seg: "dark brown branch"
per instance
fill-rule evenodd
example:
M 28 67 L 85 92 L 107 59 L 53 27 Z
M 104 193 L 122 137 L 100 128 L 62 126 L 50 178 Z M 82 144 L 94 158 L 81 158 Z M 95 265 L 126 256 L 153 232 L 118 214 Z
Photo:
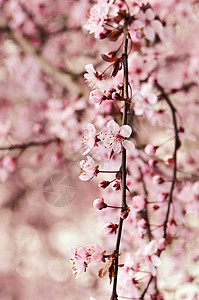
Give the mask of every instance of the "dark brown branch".
M 60 141 L 60 139 L 59 138 L 55 138 L 53 139 L 48 139 L 50 140 L 36 142 L 34 141 L 24 144 L 17 144 L 9 146 L 1 147 L 0 148 L 1 151 L 6 150 L 11 150 L 9 151 L 19 149 L 24 150 L 30 147 L 46 146 L 50 144 L 55 142 L 59 143 Z
M 144 216 L 147 223 L 147 231 L 149 240 L 151 240 L 152 237 L 150 228 L 149 217 L 147 205 L 146 206 L 144 213 Z M 142 183 L 145 196 L 145 197 L 147 201 L 148 196 L 148 192 L 146 186 L 146 185 L 142 171 L 140 167 L 139 166 L 140 178 Z
M 123 83 L 124 83 L 123 90 L 123 99 L 128 100 L 129 96 L 128 95 L 128 84 L 129 86 L 128 77 L 128 45 L 128 41 L 129 37 L 128 30 L 128 23 L 126 22 L 124 26 L 123 35 L 124 33 L 123 46 L 122 58 L 123 62 L 123 72 L 124 76 Z M 116 247 L 115 252 L 116 256 L 115 261 L 115 268 L 114 272 L 115 274 L 113 285 L 113 289 L 112 293 L 111 300 L 118 300 L 117 289 L 118 265 L 118 257 L 121 239 L 123 223 L 124 219 L 120 218 L 117 236 Z M 122 164 L 121 168 L 122 174 L 122 208 L 121 212 L 122 211 L 127 207 L 126 200 L 126 150 L 123 146 L 122 149 Z M 127 118 L 128 104 L 126 100 L 124 102 L 124 103 L 122 125 L 126 125 L 127 123 Z
M 173 122 L 174 129 L 175 135 L 175 142 L 173 156 L 174 162 L 173 171 L 172 182 L 170 190 L 168 203 L 168 207 L 164 224 L 164 238 L 166 238 L 167 234 L 167 225 L 169 217 L 170 210 L 171 204 L 173 200 L 173 192 L 176 180 L 177 174 L 177 152 L 181 144 L 179 139 L 178 132 L 177 121 L 176 114 L 176 110 L 174 106 L 168 96 L 165 92 L 162 86 L 161 87 L 157 81 L 155 82 L 156 86 L 161 93 L 162 98 L 165 99 L 171 111 Z

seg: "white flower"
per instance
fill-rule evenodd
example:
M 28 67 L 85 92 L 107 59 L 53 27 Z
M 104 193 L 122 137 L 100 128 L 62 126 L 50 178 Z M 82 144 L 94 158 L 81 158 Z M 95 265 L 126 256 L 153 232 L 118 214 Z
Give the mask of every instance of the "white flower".
M 103 92 L 104 91 L 107 89 L 108 89 L 107 81 L 105 79 L 104 81 L 104 76 L 94 69 L 93 64 L 87 64 L 85 67 L 86 71 L 88 72 L 83 75 L 91 88 L 96 88 Z
M 144 114 L 144 112 L 149 113 L 153 111 L 153 109 L 152 105 L 157 103 L 157 95 L 152 92 L 152 88 L 151 84 L 147 83 L 145 84 L 143 84 L 142 87 L 141 91 L 135 91 L 133 95 L 134 109 L 135 115 L 140 116 Z
M 96 143 L 96 130 L 94 125 L 90 123 L 86 126 L 88 127 L 84 130 L 83 129 L 82 144 L 82 148 L 84 148 L 84 150 L 83 155 L 87 154 L 92 150 Z
M 135 148 L 134 144 L 130 141 L 125 140 L 125 138 L 129 138 L 132 132 L 132 130 L 130 126 L 128 125 L 124 125 L 120 127 L 114 120 L 110 120 L 107 124 L 108 132 L 110 133 L 106 134 L 106 132 L 103 136 L 102 140 L 104 140 L 105 144 L 106 142 L 108 147 L 112 152 L 112 149 L 115 153 L 119 153 L 121 151 L 122 145 L 125 149 L 130 150 L 134 150 Z
M 93 178 L 97 173 L 97 170 L 98 166 L 96 166 L 94 160 L 91 158 L 93 157 L 87 156 L 87 161 L 86 159 L 81 161 L 80 163 L 81 169 L 81 175 L 79 177 L 81 180 L 86 181 Z

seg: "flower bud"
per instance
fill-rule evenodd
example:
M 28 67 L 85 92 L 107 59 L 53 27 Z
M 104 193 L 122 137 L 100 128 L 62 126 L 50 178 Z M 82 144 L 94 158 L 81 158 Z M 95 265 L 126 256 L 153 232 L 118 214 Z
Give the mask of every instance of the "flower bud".
M 98 185 L 99 187 L 104 189 L 109 186 L 110 182 L 108 181 L 102 180 L 104 181 L 100 181 Z
M 155 153 L 158 147 L 153 146 L 152 144 L 148 144 L 148 146 L 147 144 L 144 150 L 146 154 L 152 156 L 150 155 L 155 155 Z
M 155 175 L 154 177 L 153 175 L 153 183 L 155 184 L 159 184 L 157 185 L 164 183 L 164 179 L 159 175 Z
M 137 195 L 132 198 L 134 208 L 135 208 L 137 212 L 143 210 L 146 206 L 146 199 L 144 197 Z
M 168 196 L 168 193 L 162 193 L 164 192 L 158 194 L 158 199 L 160 202 L 164 202 Z
M 120 216 L 123 220 L 127 218 L 129 214 L 130 210 L 130 208 L 128 207 L 123 211 L 121 212 Z
M 110 222 L 108 223 L 106 223 L 103 227 L 104 234 L 107 235 L 116 234 L 116 233 L 118 226 L 117 224 L 114 224 Z
M 4 167 L 9 171 L 7 172 L 13 173 L 16 169 L 16 165 L 17 167 L 16 162 L 16 161 L 13 157 L 7 156 L 5 156 L 2 161 L 2 166 Z
M 121 186 L 120 188 L 120 181 L 119 180 L 115 180 L 115 181 L 112 186 L 112 188 L 115 192 L 116 191 L 120 190 Z
M 93 205 L 96 210 L 101 210 L 107 207 L 107 204 L 105 203 L 103 198 L 98 198 L 100 199 L 96 199 L 93 201 Z
M 150 159 L 148 161 L 148 165 L 152 168 L 156 166 L 157 162 L 156 160 Z
M 99 90 L 94 90 L 90 92 L 89 100 L 94 103 L 101 103 L 103 99 L 103 95 L 101 91 Z

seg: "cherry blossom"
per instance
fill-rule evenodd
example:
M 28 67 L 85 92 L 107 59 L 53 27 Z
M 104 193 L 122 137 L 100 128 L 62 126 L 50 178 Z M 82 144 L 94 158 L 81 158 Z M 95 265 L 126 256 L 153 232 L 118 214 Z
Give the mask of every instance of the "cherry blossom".
M 95 163 L 93 159 L 91 158 L 93 157 L 87 156 L 87 159 L 83 160 L 80 162 L 81 170 L 81 175 L 79 177 L 81 180 L 86 181 L 93 178 L 95 176 L 97 176 L 98 168 Z
M 107 81 L 105 81 L 104 75 L 99 73 L 94 68 L 92 64 L 89 64 L 85 66 L 87 73 L 84 74 L 84 76 L 86 80 L 91 88 L 96 88 L 103 92 L 103 91 L 107 89 Z M 94 97 L 94 96 L 98 98 L 99 96 L 99 91 L 97 92 L 92 93 L 91 98 L 92 99 L 97 99 L 92 97 Z
M 143 84 L 142 87 L 141 91 L 135 91 L 133 95 L 134 109 L 136 115 L 139 116 L 144 114 L 145 113 L 150 116 L 153 111 L 153 105 L 157 103 L 157 95 L 152 92 L 152 87 L 151 85 L 147 83 L 148 84 Z
M 132 132 L 132 130 L 130 126 L 128 125 L 124 125 L 120 127 L 114 120 L 110 120 L 107 124 L 108 132 L 110 133 L 106 134 L 106 132 L 103 136 L 102 140 L 106 143 L 108 148 L 116 153 L 120 153 L 122 147 L 130 151 L 135 149 L 133 142 L 125 140 L 125 138 L 129 138 Z
M 140 30 L 143 30 L 144 35 L 148 40 L 153 42 L 155 38 L 155 34 L 158 34 L 160 38 L 163 38 L 163 26 L 161 22 L 159 20 L 155 19 L 155 15 L 154 11 L 150 8 L 149 8 L 144 12 L 140 10 L 140 11 L 137 16 L 138 20 L 135 20 L 135 22 L 133 24 L 134 27 Z
M 84 150 L 83 155 L 87 154 L 97 145 L 97 141 L 96 130 L 94 125 L 89 123 L 87 126 L 87 127 L 84 131 L 83 129 L 82 142 L 82 147 Z

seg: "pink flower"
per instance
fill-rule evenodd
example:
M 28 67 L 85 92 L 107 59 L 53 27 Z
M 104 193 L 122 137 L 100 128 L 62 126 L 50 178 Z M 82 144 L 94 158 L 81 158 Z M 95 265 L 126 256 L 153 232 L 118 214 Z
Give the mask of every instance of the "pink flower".
M 142 87 L 141 91 L 135 91 L 132 98 L 133 98 L 134 104 L 134 109 L 135 115 L 140 116 L 144 114 L 144 112 L 147 113 L 150 117 L 150 113 L 154 110 L 153 109 L 152 105 L 156 103 L 157 103 L 157 95 L 152 92 L 152 88 L 151 84 L 147 83 L 145 84 L 143 84 Z
M 130 126 L 128 125 L 124 125 L 120 127 L 114 120 L 110 120 L 107 124 L 107 129 L 108 127 L 109 134 L 106 134 L 106 133 L 103 135 L 105 143 L 107 143 L 108 147 L 112 152 L 112 150 L 116 153 L 120 153 L 122 146 L 126 149 L 129 150 L 135 149 L 135 148 L 134 144 L 130 141 L 124 139 L 130 137 L 132 130 Z
M 146 145 L 146 146 L 144 150 L 146 154 L 152 156 L 150 155 L 155 155 L 155 153 L 157 149 L 158 148 L 152 145 L 153 144 L 150 144 Z
M 83 27 L 87 30 L 88 30 L 90 34 L 93 33 L 95 33 L 95 37 L 97 38 L 99 37 L 99 33 L 104 30 L 103 29 L 104 21 L 109 11 L 109 8 L 113 1 L 99 0 L 98 3 L 91 8 L 89 17 L 86 23 Z
M 102 92 L 101 91 L 96 89 L 96 90 L 91 91 L 90 93 L 89 100 L 94 103 L 98 103 L 100 104 L 102 102 L 103 98 L 104 97 Z
M 16 169 L 16 160 L 13 158 L 9 156 L 5 156 L 2 161 L 2 166 L 8 170 L 8 172 L 13 173 Z
M 88 253 L 86 249 L 86 248 L 79 246 L 75 246 L 71 251 L 71 256 L 70 260 L 72 261 L 73 267 L 72 265 L 73 274 L 77 276 L 75 277 L 78 278 L 81 273 L 86 272 L 87 264 L 86 260 L 87 260 Z
M 91 158 L 93 157 L 87 156 L 87 161 L 86 159 L 81 161 L 80 163 L 81 169 L 81 175 L 79 177 L 81 180 L 86 181 L 93 178 L 94 176 L 98 176 L 97 175 L 98 166 L 96 166 L 94 160 Z
M 107 235 L 116 234 L 116 233 L 118 226 L 117 224 L 114 224 L 110 222 L 108 223 L 106 223 L 103 227 L 104 234 Z
M 96 144 L 97 137 L 96 134 L 96 130 L 94 125 L 89 123 L 87 126 L 87 127 L 82 133 L 82 147 L 84 150 L 83 155 L 88 154 L 93 148 Z
M 71 261 L 73 265 L 72 267 L 73 273 L 76 277 L 76 279 L 82 274 L 80 273 L 86 272 L 86 267 L 87 269 L 88 265 L 93 263 L 94 264 L 98 263 L 102 261 L 103 257 L 102 249 L 97 245 L 89 245 L 85 247 L 79 246 L 74 247 L 71 251 L 71 256 L 70 261 Z
M 103 198 L 98 198 L 100 199 L 96 199 L 93 201 L 93 205 L 95 209 L 100 210 L 101 210 L 107 207 L 107 204 L 105 203 Z
M 87 263 L 90 264 L 88 263 L 96 264 L 101 262 L 103 258 L 103 253 L 101 247 L 100 248 L 97 244 L 93 245 L 95 246 L 91 245 L 86 246 L 86 250 L 88 251 Z
M 89 64 L 85 66 L 87 73 L 84 74 L 84 76 L 86 80 L 91 88 L 96 88 L 102 91 L 106 90 L 107 84 L 108 83 L 104 80 L 104 76 L 96 71 L 93 66 L 92 64 Z M 99 93 L 98 96 L 99 98 Z
M 134 27 L 138 30 L 143 31 L 143 32 L 145 36 L 148 40 L 153 42 L 155 38 L 155 34 L 158 34 L 160 38 L 163 38 L 163 26 L 161 22 L 159 20 L 155 19 L 155 15 L 154 11 L 150 8 L 148 8 L 145 12 L 141 11 L 140 11 L 137 16 L 139 18 L 133 22 L 133 27 Z
M 146 199 L 143 197 L 139 195 L 135 196 L 132 198 L 133 204 L 134 207 L 137 212 L 141 211 L 142 210 L 146 207 Z
M 161 261 L 160 259 L 156 254 L 158 250 L 158 245 L 156 240 L 151 240 L 146 246 L 144 252 L 145 255 L 147 256 L 148 260 L 147 259 L 149 269 L 152 275 L 155 276 L 156 276 L 157 270 L 156 272 L 156 267 L 160 266 L 161 265 Z
M 119 180 L 115 180 L 115 181 L 112 186 L 113 191 L 117 191 L 121 189 L 120 185 L 120 181 Z

